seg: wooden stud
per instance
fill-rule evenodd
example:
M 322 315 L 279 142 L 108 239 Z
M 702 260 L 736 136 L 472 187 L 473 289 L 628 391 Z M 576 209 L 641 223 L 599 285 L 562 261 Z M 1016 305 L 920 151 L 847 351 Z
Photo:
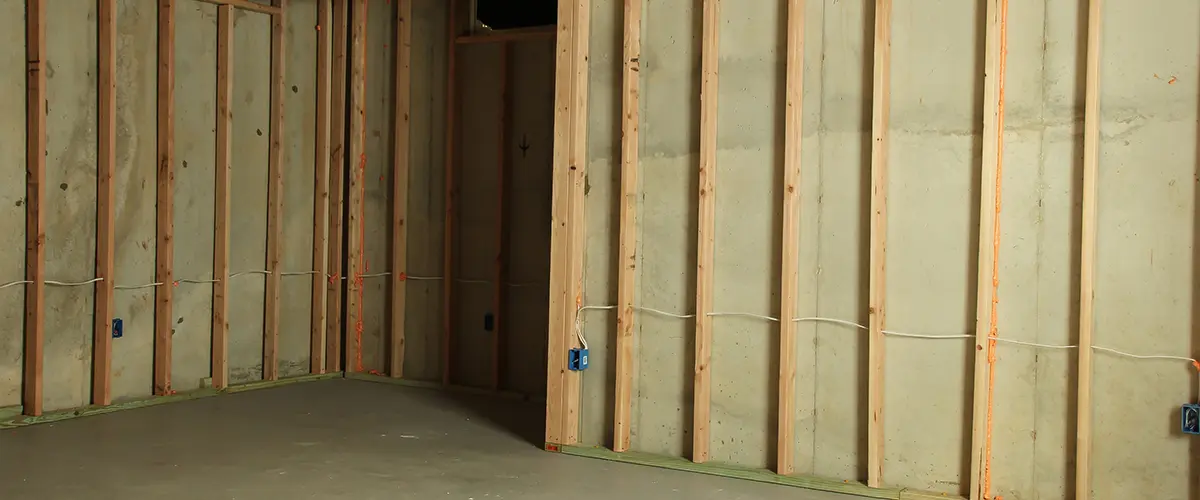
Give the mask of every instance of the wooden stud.
M 794 449 L 797 325 L 795 321 L 799 279 L 799 214 L 801 207 L 800 193 L 802 166 L 802 151 L 805 5 L 804 0 L 788 0 L 787 21 L 786 97 L 784 118 L 785 126 L 781 271 L 782 277 L 780 300 L 780 363 L 777 461 L 776 472 L 785 475 L 794 473 Z
M 402 378 L 404 372 L 405 346 L 407 243 L 407 211 L 410 170 L 410 146 L 411 80 L 412 0 L 397 0 L 396 15 L 396 28 L 395 103 L 395 125 L 393 178 L 392 251 L 391 282 L 392 290 L 390 359 L 391 363 L 389 374 L 394 378 Z
M 330 35 L 329 31 L 330 13 L 330 0 L 317 0 L 317 68 L 316 91 L 317 97 L 316 114 L 316 132 L 314 152 L 314 199 L 312 263 L 314 272 L 312 279 L 310 350 L 310 374 L 321 374 L 326 372 L 325 359 L 326 305 L 326 257 L 327 239 L 332 236 L 327 234 L 328 222 L 329 142 L 330 86 Z
M 281 8 L 275 5 L 268 5 L 260 4 L 250 0 L 198 0 L 202 2 L 223 6 L 227 5 L 233 7 L 254 12 L 275 15 L 281 13 Z
M 366 105 L 365 92 L 367 9 L 367 0 L 353 0 L 351 36 L 350 119 L 349 144 L 350 148 L 348 222 L 349 226 L 346 250 L 347 256 L 347 291 L 346 295 L 347 325 L 355 335 L 348 335 L 345 345 L 346 361 L 346 372 L 363 372 L 361 343 L 362 327 L 362 288 L 363 260 L 362 253 L 365 230 L 363 224 L 365 178 Z
M 568 225 L 569 229 L 570 269 L 567 293 L 574 299 L 566 314 L 565 331 L 573 332 L 583 303 L 584 251 L 586 231 L 585 194 L 587 178 L 587 145 L 589 64 L 590 16 L 592 2 L 588 0 L 578 0 L 575 10 L 572 56 L 572 97 L 570 150 L 568 160 L 570 167 L 568 173 L 571 187 Z M 578 443 L 579 437 L 579 413 L 581 397 L 581 373 L 572 373 L 567 376 L 563 399 L 566 411 L 563 417 L 563 432 L 568 444 Z M 582 347 L 576 337 L 569 334 L 570 347 Z
M 342 290 L 346 273 L 343 267 L 344 203 L 344 185 L 346 153 L 346 124 L 347 17 L 348 0 L 333 0 L 331 33 L 332 37 L 333 67 L 331 78 L 330 143 L 329 159 L 330 171 L 329 190 L 330 194 L 328 254 L 327 258 L 329 273 L 327 300 L 326 357 L 326 372 L 342 371 L 343 321 L 344 315 Z
M 624 7 L 622 102 L 621 202 L 619 212 L 618 313 L 617 317 L 614 436 L 613 450 L 619 452 L 629 451 L 631 444 L 632 415 L 631 416 L 635 366 L 634 340 L 637 251 L 638 225 L 637 227 L 640 108 L 640 80 L 639 76 L 641 46 L 642 0 L 625 0 Z
M 161 283 L 156 289 L 154 359 L 154 394 L 161 396 L 173 393 L 171 385 L 172 338 L 174 325 L 173 316 L 173 296 L 174 286 L 173 269 L 174 243 L 173 239 L 174 137 L 174 96 L 175 22 L 174 18 L 175 0 L 158 0 L 158 13 L 157 150 L 158 157 L 157 172 L 157 204 L 156 221 L 157 235 L 156 258 L 156 282 Z
M 473 44 L 504 43 L 517 41 L 540 40 L 550 40 L 554 39 L 556 33 L 553 28 L 537 27 L 533 28 L 512 29 L 483 34 L 477 34 L 458 36 L 454 39 L 456 44 Z
M 441 363 L 443 385 L 451 385 L 451 360 L 454 302 L 454 228 L 456 206 L 455 171 L 457 143 L 456 117 L 458 110 L 457 102 L 456 61 L 456 47 L 454 42 L 459 30 L 457 20 L 458 0 L 449 0 L 447 22 L 447 48 L 448 68 L 446 88 L 446 115 L 444 173 L 444 210 L 443 281 Z
M 24 415 L 40 416 L 43 410 L 44 324 L 44 289 L 45 238 L 42 209 L 45 191 L 46 149 L 46 34 L 45 25 L 46 15 L 45 0 L 26 0 L 26 54 L 27 58 L 26 157 L 27 190 L 26 195 L 26 278 L 25 312 L 23 386 L 22 400 Z
M 704 463 L 709 459 L 711 434 L 710 430 L 712 329 L 713 295 L 713 268 L 715 245 L 715 227 L 717 124 L 719 42 L 719 14 L 720 0 L 703 0 L 702 67 L 702 84 L 700 92 L 700 151 L 698 208 L 697 279 L 694 392 L 693 405 L 693 462 Z
M 580 376 L 567 370 L 567 351 L 578 345 L 573 329 L 582 299 L 582 244 L 584 232 L 583 193 L 586 173 L 587 87 L 587 64 L 590 3 L 582 0 L 559 0 L 559 32 L 556 49 L 555 123 L 553 153 L 553 170 L 549 324 L 547 376 L 547 411 L 546 442 L 552 445 L 575 443 L 578 439 Z
M 568 379 L 571 375 L 567 368 L 567 352 L 570 347 L 570 327 L 566 324 L 568 311 L 575 304 L 568 295 L 569 290 L 567 277 L 570 250 L 568 246 L 567 231 L 570 187 L 568 173 L 569 134 L 571 129 L 571 82 L 574 64 L 571 49 L 575 34 L 573 18 L 578 0 L 558 0 L 558 36 L 556 42 L 554 130 L 552 154 L 552 194 L 551 254 L 549 284 L 549 303 L 547 379 L 547 403 L 546 442 L 551 445 L 568 444 L 563 425 L 571 401 L 564 399 Z
M 228 306 L 230 243 L 231 166 L 232 118 L 231 99 L 233 95 L 232 54 L 234 29 L 231 6 L 221 4 L 218 8 L 217 26 L 217 96 L 214 213 L 215 229 L 214 243 L 213 296 L 211 375 L 214 389 L 223 389 L 229 386 L 228 351 L 229 326 L 227 314 Z
M 1100 137 L 1100 110 L 1099 95 L 1102 29 L 1103 19 L 1102 0 L 1089 0 L 1084 126 L 1084 161 L 1082 201 L 1080 298 L 1076 440 L 1075 499 L 1080 500 L 1091 499 L 1092 405 L 1094 306 L 1095 260 L 1097 240 L 1097 190 Z
M 98 107 L 97 208 L 96 275 L 102 280 L 95 283 L 95 304 L 92 373 L 92 404 L 105 406 L 111 404 L 111 389 L 113 297 L 115 274 L 115 193 L 113 178 L 116 160 L 116 105 L 115 94 L 116 46 L 116 0 L 100 0 L 98 4 Z
M 497 252 L 494 265 L 493 296 L 493 316 L 492 389 L 499 391 L 503 383 L 504 361 L 507 344 L 506 320 L 508 281 L 509 283 L 508 260 L 510 225 L 510 194 L 512 182 L 512 160 L 511 153 L 513 118 L 512 66 L 513 56 L 513 43 L 504 42 L 500 49 L 501 57 L 500 95 L 501 111 L 498 123 L 499 133 L 497 158 L 500 181 L 498 187 L 496 238 Z
M 274 5 L 280 9 L 280 13 L 272 15 L 271 42 L 270 146 L 268 160 L 268 182 L 267 247 L 264 332 L 263 349 L 263 380 L 276 380 L 278 376 L 278 354 L 280 311 L 280 291 L 282 266 L 283 212 L 284 195 L 282 154 L 284 99 L 284 25 L 283 0 L 273 0 Z
M 973 391 L 970 496 L 971 500 L 984 500 L 989 499 L 991 450 L 992 395 L 996 341 L 989 339 L 997 334 L 997 294 L 998 280 L 1000 193 L 1003 152 L 1004 94 L 1007 0 L 988 0 L 984 81 L 984 108 L 979 235 L 978 271 L 975 337 L 974 384 Z
M 870 263 L 869 282 L 869 333 L 868 408 L 869 412 L 867 461 L 868 465 L 868 486 L 878 488 L 882 484 L 884 454 L 883 407 L 885 338 L 883 331 L 885 327 L 887 203 L 888 161 L 888 129 L 890 110 L 891 19 L 892 0 L 876 0 L 874 48 L 873 102 L 871 175 Z

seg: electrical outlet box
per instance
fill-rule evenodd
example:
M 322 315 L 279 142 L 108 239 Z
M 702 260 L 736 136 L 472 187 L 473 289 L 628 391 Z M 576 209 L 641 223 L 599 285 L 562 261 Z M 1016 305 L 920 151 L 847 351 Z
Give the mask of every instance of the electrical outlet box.
M 493 332 L 495 329 L 495 318 L 494 314 L 489 312 L 485 314 L 484 319 L 484 330 L 488 332 Z
M 118 318 L 114 318 L 112 321 L 112 338 L 123 338 L 123 323 L 122 319 Z
M 569 351 L 568 364 L 568 369 L 572 371 L 582 371 L 588 369 L 588 349 L 572 349 Z
M 1185 434 L 1200 435 L 1200 404 L 1184 404 L 1181 410 L 1181 424 L 1182 430 Z

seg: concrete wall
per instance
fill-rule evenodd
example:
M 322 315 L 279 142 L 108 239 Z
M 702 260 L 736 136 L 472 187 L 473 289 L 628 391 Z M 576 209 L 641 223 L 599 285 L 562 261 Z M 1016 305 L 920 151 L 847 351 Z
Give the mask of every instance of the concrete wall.
M 46 280 L 79 282 L 95 276 L 97 116 L 96 4 L 75 8 L 50 0 L 47 21 L 48 141 L 46 206 Z M 155 259 L 157 13 L 155 1 L 120 0 L 117 21 L 116 277 L 118 287 L 153 283 Z M 179 0 L 176 10 L 175 279 L 212 280 L 215 157 L 216 7 L 206 3 Z M 234 10 L 233 97 L 231 273 L 265 269 L 266 184 L 269 113 L 270 23 L 267 15 Z M 316 0 L 293 0 L 286 16 L 284 191 L 284 271 L 311 270 L 316 61 Z M 0 228 L 9 236 L 0 247 L 0 284 L 23 279 L 25 119 L 24 10 L 22 2 L 3 2 L 6 43 L 0 53 L 0 150 L 6 166 L 0 174 Z M 94 292 L 91 286 L 46 288 L 45 403 L 47 411 L 83 406 L 90 402 Z M 113 341 L 113 392 L 117 401 L 149 396 L 152 389 L 154 287 L 115 291 L 115 317 L 124 321 L 124 336 Z M 175 290 L 172 384 L 179 392 L 197 388 L 210 374 L 212 284 L 181 283 Z M 252 274 L 232 278 L 229 301 L 231 379 L 235 383 L 261 379 L 264 275 Z M 280 341 L 280 376 L 308 373 L 310 277 L 283 277 Z M 20 404 L 24 295 L 21 286 L 0 289 L 0 395 L 0 407 Z
M 1194 357 L 1195 217 L 1197 106 L 1200 46 L 1196 2 L 1172 1 L 1148 10 L 1133 0 L 1112 0 L 1105 3 L 1096 343 L 1134 353 Z M 973 333 L 982 116 L 983 2 L 894 0 L 887 282 L 887 328 L 928 335 Z M 1028 342 L 1072 345 L 1077 339 L 1083 94 L 1086 1 L 1010 2 L 998 335 Z M 798 314 L 867 323 L 871 95 L 874 1 L 807 1 Z M 716 311 L 778 315 L 784 69 L 784 1 L 758 0 L 724 8 L 721 14 L 715 291 Z M 700 3 L 692 0 L 645 0 L 641 66 L 641 179 L 637 305 L 682 314 L 694 313 L 699 105 Z M 1195 371 L 1184 362 L 1130 360 L 1098 351 L 1095 365 L 1094 498 L 1186 498 L 1197 468 L 1188 462 L 1196 450 L 1178 430 L 1178 405 L 1195 400 Z M 888 485 L 965 495 L 968 478 L 973 357 L 969 340 L 924 340 L 892 337 L 887 340 L 884 479 Z M 1073 498 L 1075 351 L 1001 345 L 997 364 L 991 494 L 1009 499 Z M 799 474 L 863 481 L 866 475 L 866 335 L 861 330 L 828 324 L 801 323 L 797 350 L 796 461 Z M 751 318 L 715 318 L 712 370 L 712 453 L 715 461 L 758 467 L 774 464 L 779 325 Z M 619 166 L 622 5 L 592 1 L 585 304 L 612 305 L 616 294 L 615 260 Z M 637 316 L 633 440 L 635 450 L 675 456 L 690 456 L 694 322 L 644 313 Z M 594 367 L 583 374 L 582 441 L 593 446 L 611 444 L 614 316 L 589 310 L 584 319 Z
M 495 334 L 485 329 L 484 316 L 493 312 L 499 195 L 501 44 L 471 44 L 458 46 L 458 147 L 455 154 L 458 201 L 455 228 L 455 293 L 451 375 L 454 384 L 481 387 L 492 386 L 492 357 Z M 510 233 L 508 304 L 502 388 L 533 395 L 545 393 L 545 374 L 541 364 L 545 357 L 549 251 L 550 149 L 553 131 L 553 41 L 514 42 L 512 66 L 513 122 L 508 147 L 513 157 Z M 446 83 L 447 69 L 447 13 L 445 1 L 416 0 L 413 5 L 410 178 L 408 229 L 407 293 L 405 378 L 440 382 L 442 371 L 442 296 L 443 292 Z M 395 3 L 370 2 L 367 37 L 367 140 L 365 221 L 368 228 L 386 228 L 394 206 L 390 193 L 394 130 Z M 367 277 L 364 288 L 363 369 L 386 370 L 390 315 L 388 279 Z M 366 274 L 391 271 L 391 231 L 368 229 L 365 240 Z

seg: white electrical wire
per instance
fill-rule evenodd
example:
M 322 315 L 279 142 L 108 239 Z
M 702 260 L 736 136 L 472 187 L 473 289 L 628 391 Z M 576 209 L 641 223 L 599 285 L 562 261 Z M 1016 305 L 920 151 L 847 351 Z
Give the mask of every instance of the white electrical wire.
M 20 281 L 15 281 L 1 285 L 0 284 L 0 289 L 2 289 L 14 286 L 26 284 L 31 284 L 34 282 L 30 281 L 18 280 Z
M 1189 357 L 1162 355 L 1139 355 L 1101 346 L 1092 346 L 1093 350 L 1104 352 L 1127 358 L 1142 360 L 1158 360 L 1185 361 L 1200 369 L 1200 361 Z M 909 333 L 883 329 L 883 335 L 906 338 L 941 340 L 964 339 L 975 339 L 977 335 L 969 334 L 938 335 Z M 1044 344 L 997 337 L 988 337 L 988 339 L 1000 343 L 1055 350 L 1064 350 L 1077 349 L 1078 345 L 1064 345 Z M 870 330 L 867 326 L 841 319 L 821 317 L 803 317 L 791 319 L 795 322 L 827 322 L 864 330 Z M 586 349 L 587 345 L 582 331 L 582 312 L 589 310 L 615 310 L 618 306 L 583 306 L 578 309 L 575 327 L 580 342 Z M 647 307 L 634 306 L 633 310 L 679 319 L 695 319 L 695 314 L 678 314 Z M 751 313 L 729 312 L 708 313 L 710 317 L 733 316 L 754 318 L 777 322 L 778 318 Z
M 759 319 L 774 322 L 779 322 L 779 319 L 774 317 L 750 313 L 728 312 L 715 312 L 707 314 L 710 317 L 720 317 L 724 316 L 729 317 L 745 317 Z
M 65 282 L 49 280 L 44 280 L 44 283 L 47 285 L 68 287 L 73 286 L 82 286 L 98 282 L 103 281 L 103 278 L 93 278 L 93 279 L 81 282 Z

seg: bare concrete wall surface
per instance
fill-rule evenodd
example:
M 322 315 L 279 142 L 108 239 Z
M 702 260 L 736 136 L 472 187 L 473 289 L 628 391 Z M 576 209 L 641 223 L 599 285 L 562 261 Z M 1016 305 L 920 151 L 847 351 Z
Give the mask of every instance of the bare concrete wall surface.
M 413 3 L 411 93 L 410 163 L 408 217 L 408 274 L 419 277 L 436 277 L 442 274 L 443 261 L 445 128 L 446 110 L 447 43 L 446 2 L 423 0 Z M 406 281 L 406 346 L 405 377 L 419 380 L 441 381 L 441 325 L 442 281 L 417 279 Z
M 7 235 L 0 245 L 0 285 L 24 279 L 25 193 L 25 55 L 23 50 L 0 50 L 0 161 L 5 167 L 0 169 L 0 233 Z M 17 326 L 23 323 L 24 299 L 23 286 L 10 286 L 0 291 L 0 323 L 5 327 L 0 327 L 0 407 L 21 404 L 22 329 Z M 0 3 L 0 42 L 6 47 L 24 47 L 24 5 L 17 2 Z
M 1096 344 L 1132 353 L 1195 357 L 1193 304 L 1198 63 L 1197 8 L 1191 2 L 1171 2 L 1150 10 L 1131 0 L 1113 0 L 1105 5 L 1101 92 L 1102 122 Z M 978 2 L 895 0 L 893 16 L 886 328 L 896 331 L 940 335 L 973 333 L 977 268 L 985 8 Z M 999 336 L 1055 346 L 1077 342 L 1083 79 L 1086 2 L 1012 3 L 1009 12 L 1005 142 L 1000 247 Z M 797 314 L 866 323 L 874 1 L 807 2 L 799 297 Z M 768 1 L 723 8 L 719 25 L 716 311 L 778 315 L 784 1 Z M 686 315 L 694 311 L 700 36 L 699 3 L 679 0 L 647 0 L 643 5 L 638 289 L 636 305 Z M 1195 372 L 1185 362 L 1136 360 L 1096 353 L 1093 498 L 1183 498 L 1189 496 L 1194 448 L 1178 429 L 1178 406 L 1195 398 Z M 884 483 L 950 494 L 967 493 L 973 357 L 969 341 L 887 338 Z M 997 365 L 992 444 L 992 494 L 1006 498 L 1073 498 L 1076 351 L 1001 344 Z M 838 325 L 802 323 L 797 344 L 796 464 L 799 473 L 849 480 L 866 477 L 866 337 L 863 331 Z M 774 465 L 779 326 L 761 319 L 715 318 L 712 417 L 714 460 L 758 467 Z M 615 300 L 622 13 L 619 5 L 592 2 L 585 305 L 609 305 Z M 637 318 L 633 449 L 689 457 L 694 322 L 642 312 Z M 594 366 L 584 374 L 583 442 L 611 445 L 613 314 L 588 310 L 582 314 Z
M 46 278 L 66 282 L 82 282 L 94 277 L 95 254 L 96 146 L 96 31 L 96 5 L 84 8 L 56 10 L 55 21 L 47 23 L 47 146 L 45 202 L 44 211 Z M 46 287 L 44 357 L 45 409 L 52 410 L 82 406 L 90 398 L 90 377 L 93 288 L 89 286 Z M 9 50 L 20 50 L 19 44 Z
M 283 174 L 284 178 L 283 269 L 289 272 L 302 272 L 314 269 L 312 253 L 314 203 L 327 200 L 314 200 L 316 171 L 315 156 L 315 143 L 318 131 L 316 120 L 316 89 L 318 75 L 316 69 L 318 35 L 329 32 L 319 32 L 317 18 L 318 2 L 310 0 L 288 2 L 284 31 L 285 69 L 284 78 L 284 123 Z M 294 274 L 282 277 L 280 309 L 279 377 L 302 375 L 309 372 L 312 284 L 311 275 Z
M 118 3 L 117 75 L 117 163 L 115 169 L 115 191 L 123 194 L 117 197 L 115 228 L 116 234 L 115 272 L 117 283 L 134 285 L 153 283 L 155 275 L 156 223 L 155 215 L 156 193 L 156 127 L 157 23 L 155 13 L 137 1 L 125 0 Z M 115 400 L 145 397 L 151 395 L 153 370 L 154 288 L 115 290 L 114 317 L 123 319 L 124 337 L 113 342 L 113 394 Z
M 155 270 L 157 47 L 157 8 L 153 2 L 122 0 L 117 2 L 115 226 L 116 239 L 115 318 L 123 320 L 123 337 L 113 341 L 113 397 L 117 401 L 150 396 L 153 368 L 154 286 Z M 180 0 L 176 7 L 175 220 L 175 290 L 172 379 L 175 390 L 197 389 L 210 374 L 212 284 L 186 282 L 213 280 L 216 83 L 216 5 Z M 97 114 L 97 6 L 69 9 L 48 3 L 48 124 L 46 231 L 46 280 L 84 282 L 95 277 Z M 253 272 L 232 278 L 229 315 L 232 381 L 239 382 L 261 379 L 264 276 L 256 272 L 265 269 L 266 183 L 269 124 L 270 16 L 235 10 L 231 272 Z M 316 57 L 316 0 L 290 1 L 285 36 L 285 215 L 283 249 L 285 271 L 311 271 Z M 24 279 L 25 120 L 24 7 L 19 1 L 3 4 L 6 48 L 0 52 L 0 106 L 6 118 L 0 121 L 0 151 L 8 165 L 0 176 L 0 228 L 11 237 L 0 248 L 0 285 Z M 46 288 L 45 401 L 47 411 L 90 404 L 94 289 L 91 285 Z M 286 277 L 282 291 L 280 348 L 282 377 L 308 372 L 310 276 Z M 20 405 L 23 332 L 24 287 L 11 286 L 0 292 L 0 359 L 0 406 Z
M 190 97 L 176 100 L 175 220 L 179 227 L 214 228 L 214 184 L 216 164 L 216 82 L 217 9 L 215 5 L 195 2 L 181 5 L 176 12 L 176 47 L 189 47 L 188 56 L 176 58 L 175 95 Z M 211 374 L 212 285 L 208 283 L 182 283 L 175 289 L 173 314 L 175 318 L 172 351 L 172 387 L 179 391 L 199 388 L 202 380 Z M 177 279 L 210 280 L 213 272 L 214 231 L 176 231 L 174 266 Z

